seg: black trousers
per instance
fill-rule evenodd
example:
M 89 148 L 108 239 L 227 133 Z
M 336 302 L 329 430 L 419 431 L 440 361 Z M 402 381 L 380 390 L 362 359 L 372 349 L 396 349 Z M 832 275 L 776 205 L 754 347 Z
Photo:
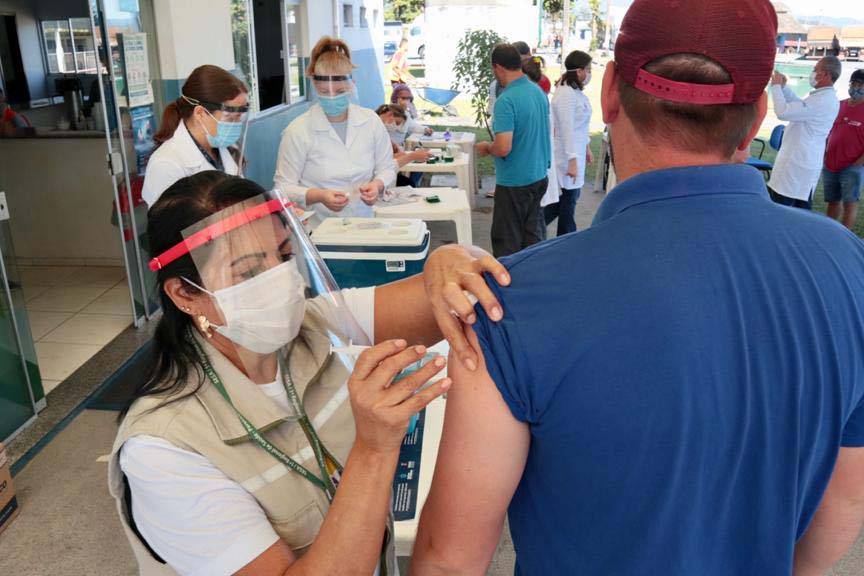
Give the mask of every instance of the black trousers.
M 496 185 L 491 237 L 493 255 L 497 258 L 509 255 L 543 240 L 545 223 L 543 212 L 540 206 L 541 200 L 546 191 L 548 180 L 544 177 L 543 179 L 525 186 L 516 187 Z
M 779 194 L 771 188 L 768 187 L 769 194 L 772 200 L 776 203 L 786 206 L 808 210 L 812 210 L 812 200 L 802 200 L 790 198 Z M 811 199 L 812 197 L 812 191 L 811 193 Z

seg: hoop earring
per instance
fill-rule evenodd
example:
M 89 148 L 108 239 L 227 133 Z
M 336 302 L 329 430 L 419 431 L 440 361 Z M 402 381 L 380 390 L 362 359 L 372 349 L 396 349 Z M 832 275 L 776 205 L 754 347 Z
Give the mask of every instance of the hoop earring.
M 212 338 L 213 335 L 210 329 L 211 328 L 211 324 L 207 318 L 203 315 L 196 316 L 196 320 L 199 330 L 204 333 L 207 338 Z

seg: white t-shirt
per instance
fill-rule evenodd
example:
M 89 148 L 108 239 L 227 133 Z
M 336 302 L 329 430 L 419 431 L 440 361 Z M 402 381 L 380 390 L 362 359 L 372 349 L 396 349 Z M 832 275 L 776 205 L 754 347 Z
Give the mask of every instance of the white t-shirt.
M 231 575 L 256 558 L 280 539 L 257 501 L 244 487 L 230 479 L 204 456 L 181 449 L 161 438 L 141 435 L 128 439 L 121 450 L 119 458 L 120 467 L 127 478 L 133 495 L 132 501 L 133 515 L 139 531 L 156 553 L 181 575 L 210 576 Z M 357 327 L 345 326 L 346 335 L 357 342 L 366 337 L 374 343 L 374 288 L 342 290 L 346 305 L 356 319 L 362 334 L 357 333 Z M 290 403 L 284 387 L 278 379 L 273 383 L 260 385 L 259 389 L 280 406 L 290 410 Z

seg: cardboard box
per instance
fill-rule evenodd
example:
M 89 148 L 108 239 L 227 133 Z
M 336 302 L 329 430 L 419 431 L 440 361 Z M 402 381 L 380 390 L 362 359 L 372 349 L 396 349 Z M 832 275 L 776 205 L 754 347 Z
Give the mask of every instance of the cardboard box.
M 7 458 L 4 445 L 0 442 L 0 535 L 12 523 L 19 513 L 19 509 L 11 474 L 11 461 Z

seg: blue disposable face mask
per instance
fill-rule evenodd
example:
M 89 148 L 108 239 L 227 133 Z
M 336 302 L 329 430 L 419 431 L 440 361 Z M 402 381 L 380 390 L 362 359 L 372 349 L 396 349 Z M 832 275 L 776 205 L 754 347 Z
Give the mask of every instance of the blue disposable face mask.
M 205 132 L 209 145 L 214 148 L 226 148 L 232 145 L 238 141 L 242 133 L 242 122 L 229 122 L 217 120 L 208 110 L 208 114 L 217 122 L 217 132 L 215 136 L 211 135 L 205 128 Z
M 849 92 L 850 97 L 854 100 L 859 100 L 864 99 L 864 87 L 850 87 Z
M 319 102 L 326 116 L 331 117 L 338 117 L 345 113 L 348 109 L 350 101 L 349 93 L 344 93 L 336 96 L 318 96 Z

